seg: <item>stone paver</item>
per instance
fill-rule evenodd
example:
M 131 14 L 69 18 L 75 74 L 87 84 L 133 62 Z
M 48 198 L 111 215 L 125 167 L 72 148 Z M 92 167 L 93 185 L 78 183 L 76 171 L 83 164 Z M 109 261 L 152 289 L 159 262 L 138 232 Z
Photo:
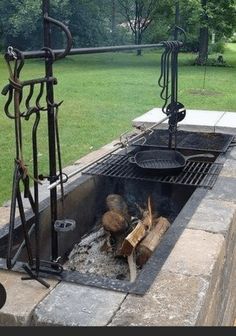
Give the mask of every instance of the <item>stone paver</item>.
M 220 121 L 223 116 L 225 112 L 221 111 L 194 110 L 187 110 L 186 116 L 184 120 L 177 125 L 179 125 L 179 129 L 192 131 L 196 131 L 215 132 L 215 125 Z M 133 120 L 133 126 L 139 126 L 143 124 L 147 125 L 148 124 L 153 124 L 161 121 L 165 116 L 160 108 L 155 108 L 137 118 Z M 168 123 L 168 121 L 164 121 L 164 125 Z
M 181 274 L 174 274 L 170 272 L 161 272 L 149 291 L 144 297 L 129 295 L 122 305 L 121 309 L 117 313 L 110 324 L 110 326 L 188 326 L 195 325 L 197 321 L 199 312 L 203 303 L 208 287 L 208 282 L 199 277 L 186 276 Z
M 217 200 L 213 200 L 209 199 L 210 200 L 203 200 L 199 206 L 188 224 L 187 228 L 192 229 L 198 230 L 202 230 L 215 233 L 221 233 L 226 236 L 234 219 L 235 214 L 236 210 L 236 204 L 230 202 L 226 202 Z
M 10 212 L 10 207 L 1 207 L 0 210 L 0 228 L 4 227 L 8 222 L 9 224 Z
M 30 324 L 32 314 L 34 309 L 40 301 L 44 299 L 52 289 L 56 286 L 58 282 L 53 280 L 46 280 L 51 285 L 49 289 L 47 289 L 37 282 L 35 281 L 21 281 L 22 274 L 14 272 L 0 271 L 0 283 L 2 283 L 6 289 L 7 293 L 7 300 L 5 305 L 0 311 L 0 326 L 22 326 Z
M 10 211 L 10 207 L 0 207 L 0 237 L 4 236 L 8 233 L 9 229 Z M 17 208 L 16 211 L 16 218 L 19 214 L 19 212 Z
M 227 156 L 229 159 L 236 160 L 236 147 L 233 147 L 229 153 L 227 153 Z
M 216 129 L 215 127 L 216 132 L 227 133 L 232 134 L 236 134 L 236 114 L 233 112 L 226 112 L 216 125 Z
M 165 115 L 163 113 L 161 108 L 153 108 L 153 109 L 142 115 L 143 116 L 138 117 L 132 121 L 132 125 L 135 126 L 140 126 L 144 124 L 153 124 L 158 123 L 165 118 Z M 166 122 L 163 123 L 166 124 Z
M 236 203 L 236 197 L 235 199 L 236 191 L 236 178 L 227 177 L 221 176 L 219 176 L 213 188 L 210 190 L 208 192 L 205 199 L 210 199 L 228 202 Z
M 224 162 L 224 165 L 220 173 L 220 176 L 227 177 L 236 178 L 236 160 L 229 159 Z
M 64 326 L 106 326 L 110 321 L 116 311 L 118 310 L 126 295 L 121 293 L 90 287 L 82 286 L 66 283 L 60 283 L 50 294 L 36 309 L 34 312 L 33 320 L 33 324 L 39 326 L 49 325 Z
M 203 231 L 186 229 L 181 236 L 172 250 L 162 269 L 168 271 L 185 275 L 197 276 L 200 275 L 206 277 L 212 276 L 213 271 L 217 263 L 224 262 L 218 258 L 224 258 L 224 252 L 225 248 L 224 243 L 224 239 L 223 235 L 210 233 Z

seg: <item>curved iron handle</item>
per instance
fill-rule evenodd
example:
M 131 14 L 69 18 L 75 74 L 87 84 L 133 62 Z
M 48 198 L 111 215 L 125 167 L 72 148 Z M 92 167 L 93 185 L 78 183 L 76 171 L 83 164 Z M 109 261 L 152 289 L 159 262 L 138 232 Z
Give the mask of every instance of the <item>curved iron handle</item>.
M 197 158 L 202 158 L 200 157 L 205 158 L 214 158 L 216 157 L 212 154 L 208 153 L 204 153 L 200 154 L 194 154 L 196 155 L 185 156 L 185 160 L 187 160 Z
M 11 77 L 15 77 L 19 79 L 20 75 L 20 73 L 24 65 L 24 57 L 23 53 L 19 50 L 10 46 L 9 45 L 7 52 L 6 52 L 4 57 L 9 69 L 9 72 Z M 15 60 L 14 70 L 12 69 L 10 65 L 10 61 L 11 61 L 13 57 L 14 62 Z
M 62 31 L 66 34 L 67 40 L 67 45 L 63 53 L 60 54 L 56 56 L 56 60 L 61 59 L 67 56 L 69 53 L 72 47 L 72 36 L 69 29 L 61 22 L 48 16 L 46 13 L 44 16 L 44 20 L 57 26 L 62 29 Z
M 187 35 L 185 31 L 182 27 L 175 25 L 171 27 L 168 31 L 170 33 L 174 33 L 176 29 L 177 30 L 181 33 L 179 34 L 183 34 L 184 36 L 184 40 L 182 41 L 178 40 L 175 42 L 179 43 L 177 44 L 182 43 L 182 46 L 186 43 L 187 39 Z M 181 45 L 178 46 L 181 47 Z

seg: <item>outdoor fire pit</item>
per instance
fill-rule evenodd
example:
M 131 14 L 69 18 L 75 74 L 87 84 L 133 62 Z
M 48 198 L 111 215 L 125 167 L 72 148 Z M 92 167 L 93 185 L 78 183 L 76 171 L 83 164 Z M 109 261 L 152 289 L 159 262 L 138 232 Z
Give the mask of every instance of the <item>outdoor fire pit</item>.
M 16 153 L 14 160 L 14 169 L 9 221 L 0 231 L 0 269 L 24 274 L 21 278 L 24 284 L 37 285 L 49 290 L 51 279 L 59 283 L 49 296 L 43 300 L 27 319 L 26 324 L 54 324 L 53 319 L 59 319 L 55 324 L 63 324 L 62 320 L 67 317 L 61 306 L 68 299 L 68 312 L 74 299 L 77 310 L 81 302 L 83 322 L 91 325 L 94 318 L 101 317 L 101 307 L 105 297 L 112 310 L 105 314 L 106 320 L 96 324 L 125 325 L 155 325 L 156 317 L 170 325 L 173 319 L 178 326 L 180 314 L 185 325 L 216 321 L 219 317 L 221 323 L 231 321 L 235 308 L 231 293 L 235 293 L 232 283 L 235 267 L 235 189 L 225 190 L 235 182 L 233 178 L 235 158 L 229 160 L 231 147 L 235 144 L 234 137 L 226 132 L 216 132 L 215 125 L 213 132 L 191 132 L 179 130 L 179 124 L 183 122 L 188 112 L 178 98 L 178 55 L 186 40 L 186 33 L 177 24 L 174 30 L 174 40 L 151 45 L 138 45 L 72 49 L 72 37 L 67 27 L 50 16 L 50 0 L 42 0 L 42 7 L 44 30 L 44 45 L 41 50 L 24 52 L 9 46 L 5 58 L 9 71 L 9 81 L 1 92 L 6 98 L 4 110 L 7 117 L 14 122 Z M 63 171 L 58 120 L 60 107 L 63 101 L 54 101 L 54 88 L 58 83 L 53 74 L 54 62 L 70 55 L 88 54 L 139 50 L 149 48 L 162 48 L 160 76 L 158 83 L 163 104 L 161 111 L 163 118 L 148 128 L 142 123 L 135 132 L 124 133 L 109 151 L 69 173 Z M 38 136 L 41 113 L 46 113 L 48 122 L 48 172 L 44 174 L 38 170 Z M 21 76 L 26 59 L 44 59 L 45 73 L 42 78 L 22 80 Z M 31 134 L 32 152 L 32 173 L 24 159 L 24 124 L 33 118 Z M 54 24 L 66 35 L 66 46 L 64 50 L 53 50 L 51 43 L 51 28 Z M 158 170 L 158 160 L 166 167 L 172 165 L 177 153 L 184 161 L 176 172 Z M 40 191 L 46 186 L 47 197 L 40 202 Z M 142 156 L 145 152 L 144 166 L 137 162 L 138 155 Z M 167 130 L 159 129 L 167 121 Z M 79 324 L 76 317 L 70 325 Z M 163 306 L 160 314 L 158 308 L 163 301 Z M 173 154 L 166 159 L 164 153 Z M 57 298 L 49 305 L 52 296 Z M 58 316 L 51 307 L 56 307 Z M 30 189 L 30 178 L 34 185 Z M 214 221 L 215 212 L 217 217 L 216 225 Z M 178 41 L 180 34 L 184 39 Z M 170 315 L 163 314 L 170 310 Z M 230 317 L 225 316 L 230 310 Z
M 60 274 L 59 279 L 72 282 L 120 291 L 144 294 L 152 283 L 159 271 L 159 267 L 155 267 L 159 257 L 158 247 L 154 249 L 150 259 L 142 265 L 137 265 L 137 278 L 130 281 L 130 270 L 126 255 L 116 256 L 101 249 L 106 241 L 106 232 L 102 224 L 102 219 L 107 210 L 106 199 L 109 195 L 120 195 L 127 205 L 130 218 L 136 219 L 135 227 L 142 217 L 139 212 L 143 209 L 147 211 L 149 198 L 151 200 L 152 206 L 151 212 L 154 219 L 154 214 L 167 220 L 170 225 L 164 232 L 158 244 L 165 244 L 165 235 L 170 234 L 175 222 L 184 221 L 183 213 L 188 209 L 193 212 L 198 206 L 198 202 L 190 202 L 197 197 L 199 191 L 203 193 L 212 188 L 222 168 L 222 162 L 217 162 L 220 151 L 226 152 L 233 137 L 224 135 L 225 143 L 221 141 L 217 148 L 216 143 L 217 134 L 214 134 L 214 148 L 209 148 L 209 140 L 201 149 L 201 153 L 211 151 L 213 158 L 198 158 L 189 161 L 184 170 L 177 175 L 169 176 L 158 174 L 151 174 L 139 170 L 129 162 L 129 157 L 143 146 L 131 146 L 128 151 L 124 149 L 111 154 L 105 155 L 82 169 L 82 176 L 78 178 L 66 188 L 66 192 L 63 204 L 65 218 L 72 218 L 76 223 L 74 230 L 58 231 L 58 241 L 60 262 L 65 264 L 64 271 Z M 49 213 L 50 209 L 47 205 L 40 213 L 40 224 L 41 230 L 40 241 L 41 259 L 49 262 L 51 249 L 50 236 Z M 23 237 L 19 227 L 15 234 L 13 252 L 17 250 Z M 1 258 L 5 257 L 7 246 L 7 235 L 1 239 Z M 158 144 L 158 133 L 161 140 L 165 136 L 163 130 L 155 130 L 155 136 Z M 186 148 L 181 151 L 188 154 L 194 154 L 196 150 Z M 58 203 L 59 211 L 59 219 L 62 214 L 62 204 L 59 199 Z M 27 261 L 26 254 L 22 253 L 19 262 Z M 141 242 L 147 232 L 140 237 Z M 123 239 L 133 230 L 129 230 Z M 46 273 L 42 276 L 51 276 Z M 192 135 L 186 131 L 187 136 Z M 200 132 L 199 137 L 204 137 Z M 171 252 L 171 247 L 167 255 Z

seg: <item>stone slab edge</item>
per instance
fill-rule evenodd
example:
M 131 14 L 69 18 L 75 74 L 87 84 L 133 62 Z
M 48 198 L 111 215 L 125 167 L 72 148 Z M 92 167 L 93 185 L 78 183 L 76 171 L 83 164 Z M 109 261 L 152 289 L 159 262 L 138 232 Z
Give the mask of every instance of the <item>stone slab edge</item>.
M 221 123 L 224 118 L 231 114 L 232 114 L 232 112 L 224 111 L 218 111 L 198 110 L 188 110 L 192 113 L 204 112 L 206 113 L 217 112 L 221 112 L 222 114 L 219 118 L 214 124 L 210 125 L 201 125 L 195 124 L 197 125 L 188 124 L 183 121 L 183 122 L 179 123 L 179 130 L 192 131 L 197 131 L 195 132 L 201 131 L 208 132 L 221 133 L 225 133 L 234 135 L 236 134 L 236 130 L 234 126 L 233 127 L 231 123 L 227 123 L 222 126 Z M 132 121 L 132 126 L 137 128 L 141 126 L 148 127 L 152 126 L 156 123 L 149 120 L 140 122 L 138 119 L 145 115 L 147 113 L 145 113 Z M 169 123 L 165 122 L 158 126 L 158 128 L 163 129 L 167 128 Z M 160 108 L 156 108 L 158 112 L 162 113 L 162 110 Z M 155 108 L 153 109 L 148 112 L 152 112 Z

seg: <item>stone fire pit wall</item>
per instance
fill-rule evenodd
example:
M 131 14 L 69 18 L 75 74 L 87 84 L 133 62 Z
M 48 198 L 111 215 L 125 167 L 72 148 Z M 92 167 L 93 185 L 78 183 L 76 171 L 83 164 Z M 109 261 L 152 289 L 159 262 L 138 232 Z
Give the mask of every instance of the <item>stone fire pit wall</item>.
M 13 298 L 10 293 L 14 284 L 9 288 L 9 302 L 0 312 L 0 325 L 30 325 L 95 326 L 233 326 L 236 315 L 236 188 L 236 148 L 226 154 L 224 166 L 213 189 L 207 191 L 200 188 L 193 194 L 189 201 L 199 203 L 197 210 L 192 213 L 188 203 L 182 210 L 181 221 L 175 221 L 158 248 L 160 263 L 152 266 L 161 268 L 154 282 L 146 294 L 142 296 L 127 294 L 68 283 L 54 283 L 51 291 L 46 291 L 44 295 L 39 296 L 38 302 L 29 305 L 24 314 L 18 310 L 14 309 L 20 294 L 15 292 L 13 305 Z M 91 154 L 81 159 L 80 163 L 84 164 L 114 148 L 110 144 Z M 0 271 L 0 282 L 7 278 L 8 272 Z M 24 293 L 25 296 L 32 295 L 32 287 L 30 294 Z M 171 253 L 167 255 L 167 253 L 171 247 Z

